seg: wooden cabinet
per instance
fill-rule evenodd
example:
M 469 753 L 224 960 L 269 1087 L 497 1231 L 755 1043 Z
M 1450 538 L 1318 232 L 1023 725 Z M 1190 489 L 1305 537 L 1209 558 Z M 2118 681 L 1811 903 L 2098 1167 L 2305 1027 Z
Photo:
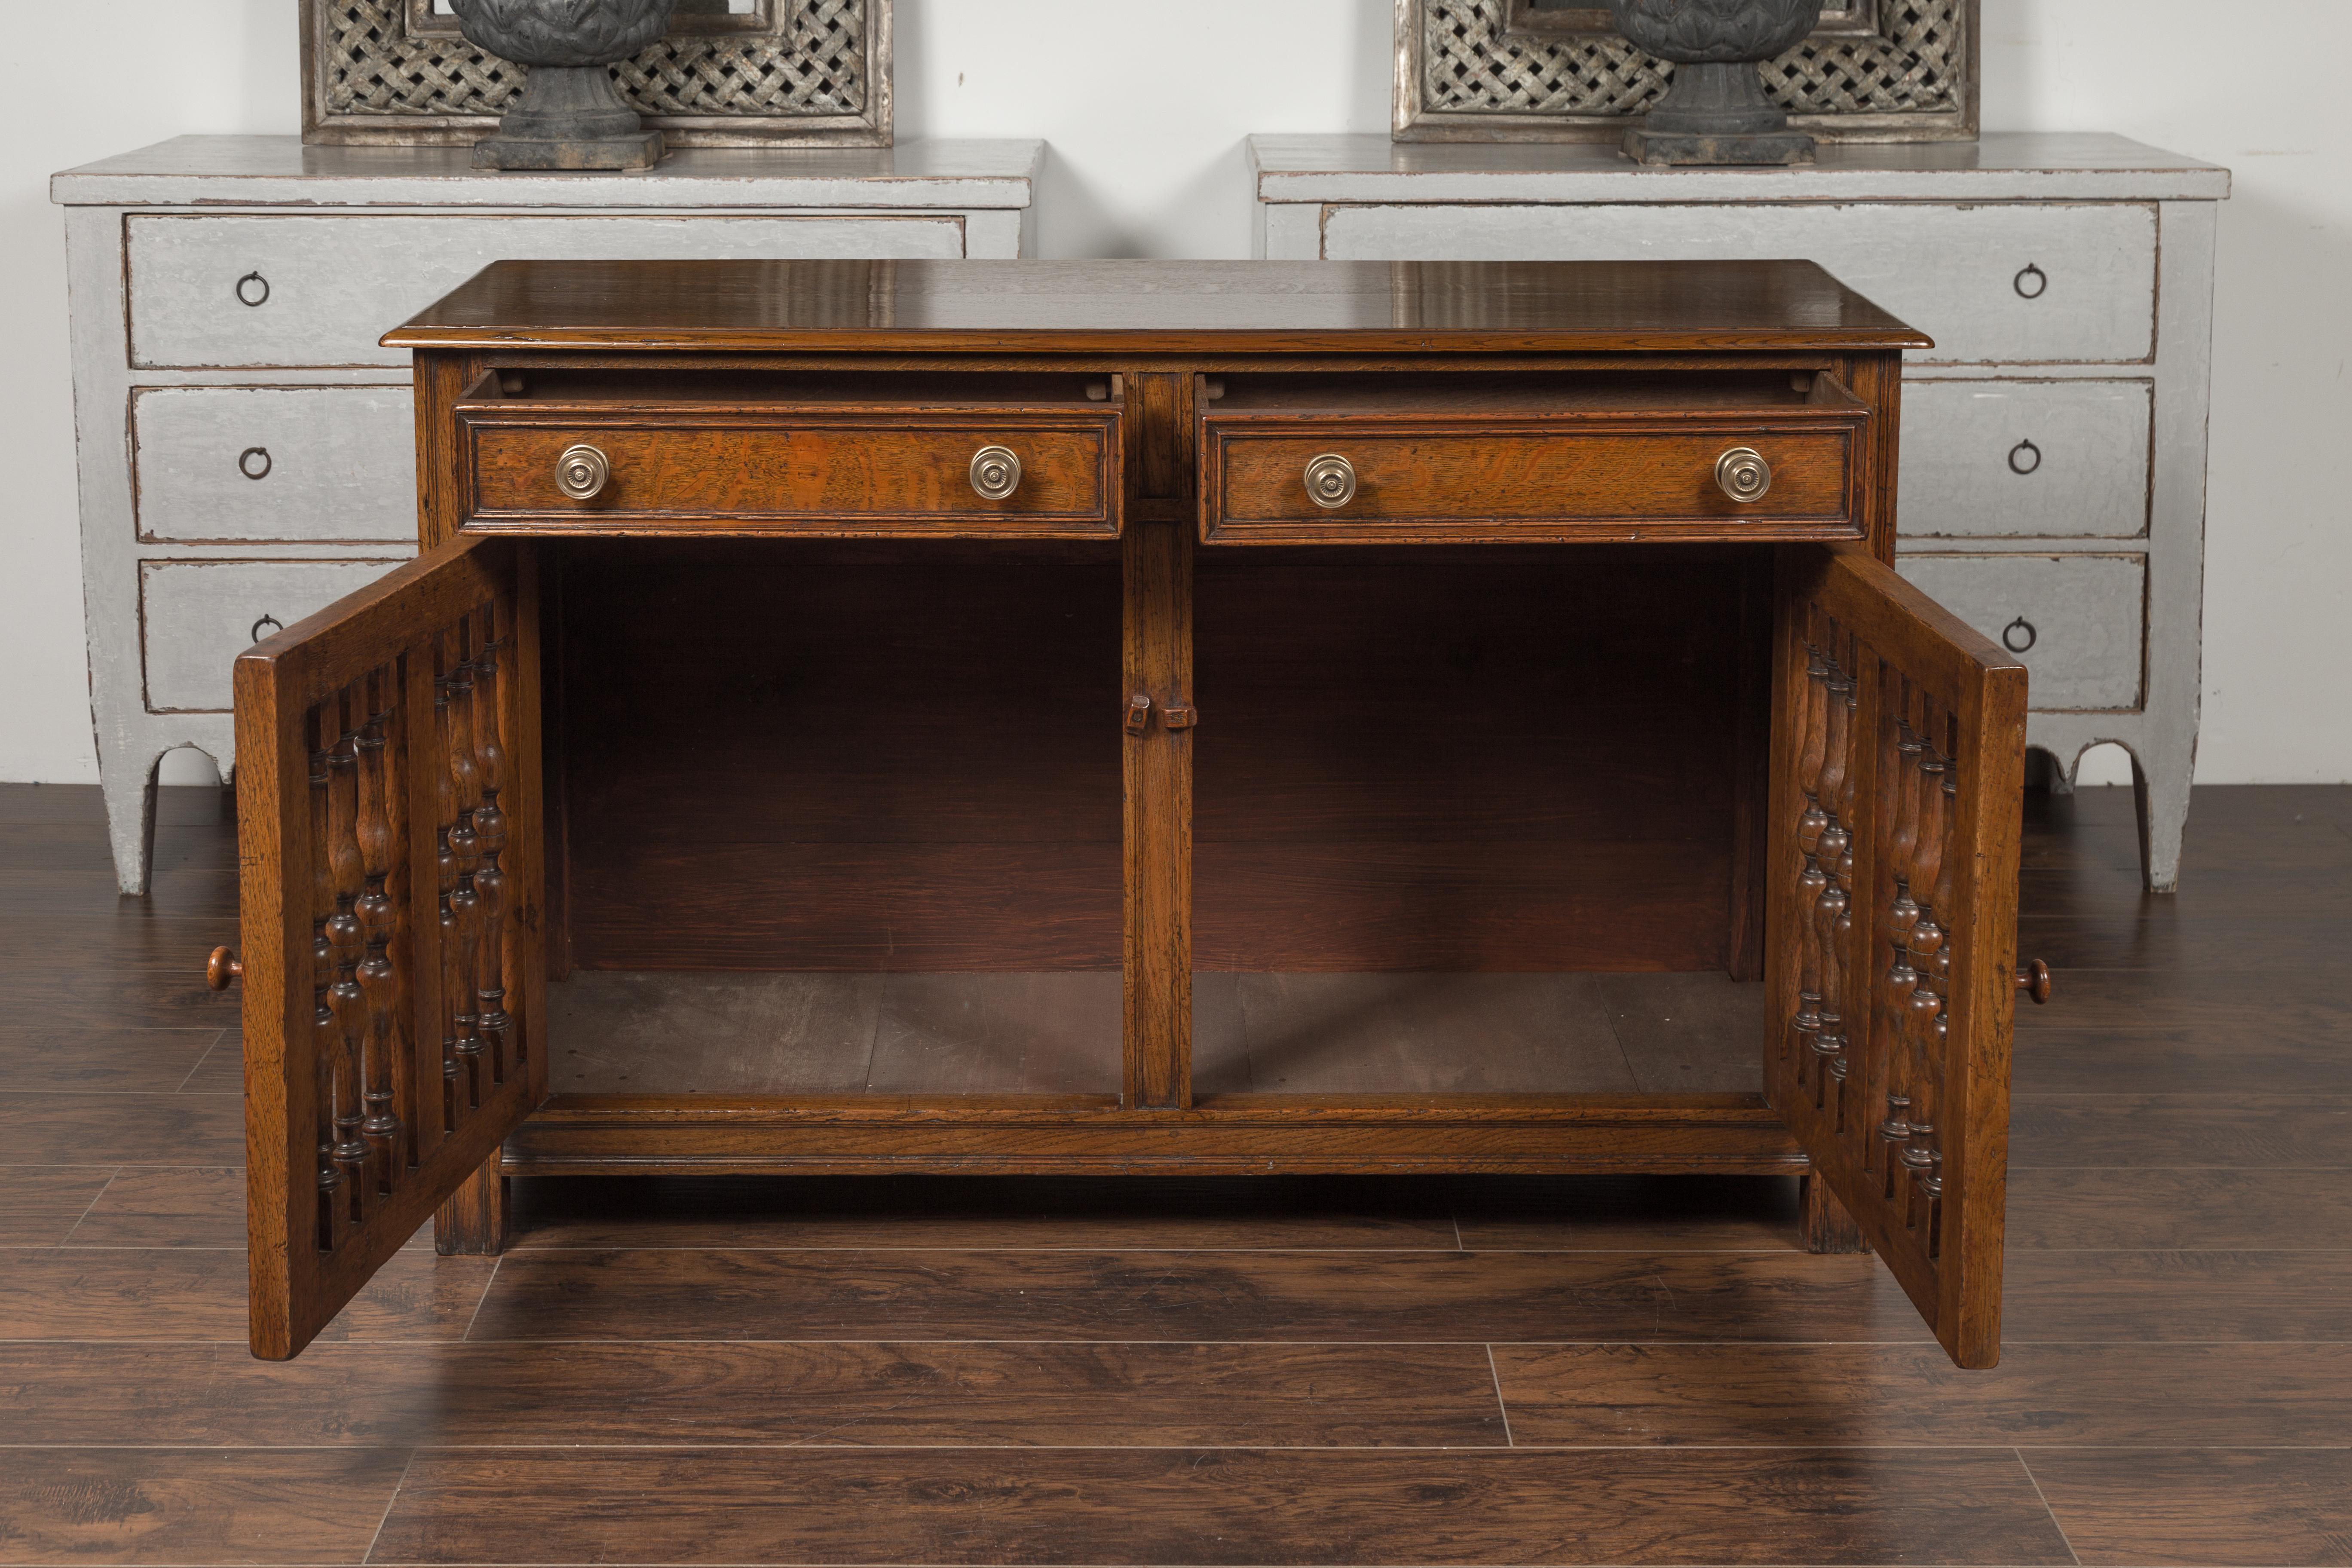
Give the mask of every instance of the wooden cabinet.
M 499 263 L 384 340 L 414 353 L 424 500 L 420 557 L 236 659 L 255 1352 L 295 1354 L 436 1208 L 446 1250 L 502 1247 L 506 1176 L 648 1173 L 1775 1173 L 1809 1176 L 1808 1240 L 1879 1251 L 1956 1362 L 1997 1359 L 2025 668 L 1889 569 L 1903 326 L 1811 265 Z

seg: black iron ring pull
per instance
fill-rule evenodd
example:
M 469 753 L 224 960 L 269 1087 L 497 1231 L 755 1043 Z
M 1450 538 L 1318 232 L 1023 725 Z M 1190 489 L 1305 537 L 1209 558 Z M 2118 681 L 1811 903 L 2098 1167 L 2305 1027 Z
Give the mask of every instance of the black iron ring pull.
M 251 640 L 256 643 L 263 640 L 265 633 L 263 628 L 268 627 L 272 634 L 284 628 L 282 624 L 272 616 L 265 615 L 251 625 Z
M 239 301 L 248 307 L 258 307 L 266 303 L 270 295 L 270 287 L 267 279 L 257 270 L 242 276 L 235 285 L 235 293 Z M 248 285 L 257 285 L 257 292 L 248 288 Z
M 2021 654 L 2031 650 L 2038 642 L 2038 630 L 2021 616 L 2003 629 L 2001 639 L 2005 647 L 2013 653 Z M 2018 639 L 2021 630 L 2022 641 Z
M 2020 296 L 2029 300 L 2040 299 L 2046 291 L 2049 282 L 2048 275 L 2035 264 L 2030 264 L 2017 274 L 2012 286 Z
M 2008 463 L 2014 473 L 2022 476 L 2032 475 L 2042 466 L 2042 454 L 2040 448 L 2029 439 L 2020 441 L 2009 455 Z
M 269 454 L 265 447 L 256 447 L 244 449 L 237 460 L 238 470 L 248 479 L 257 481 L 267 478 L 274 466 Z

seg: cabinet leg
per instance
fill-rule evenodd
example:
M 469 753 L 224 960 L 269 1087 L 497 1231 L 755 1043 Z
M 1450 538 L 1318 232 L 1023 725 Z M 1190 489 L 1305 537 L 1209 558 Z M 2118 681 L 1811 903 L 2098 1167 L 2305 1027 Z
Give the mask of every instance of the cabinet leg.
M 503 1252 L 508 1243 L 510 1189 L 509 1180 L 499 1173 L 500 1152 L 494 1151 L 488 1162 L 476 1171 L 438 1210 L 435 1218 L 435 1244 L 437 1254 L 496 1256 Z
M 2136 752 L 2132 758 L 2135 798 L 2146 889 L 2154 894 L 2177 891 L 2181 849 L 2190 794 L 2189 767 L 2145 766 Z
M 1870 1250 L 1855 1219 L 1818 1174 L 1809 1174 L 1801 1179 L 1800 1220 L 1801 1242 L 1807 1251 L 1817 1254 L 1861 1254 Z
M 163 753 L 127 758 L 101 753 L 101 785 L 120 894 L 130 897 L 143 896 L 147 891 L 154 837 L 157 781 Z

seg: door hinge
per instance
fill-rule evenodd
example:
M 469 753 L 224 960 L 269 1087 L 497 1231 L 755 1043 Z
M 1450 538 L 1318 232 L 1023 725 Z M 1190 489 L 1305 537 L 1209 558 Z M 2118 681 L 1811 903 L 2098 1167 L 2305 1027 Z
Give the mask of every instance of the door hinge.
M 1147 694 L 1138 693 L 1130 696 L 1124 716 L 1123 727 L 1127 734 L 1139 737 L 1147 732 L 1155 700 Z M 1166 704 L 1160 707 L 1163 727 L 1171 731 L 1186 730 L 1195 727 L 1198 721 L 1197 710 L 1192 706 L 1182 704 Z

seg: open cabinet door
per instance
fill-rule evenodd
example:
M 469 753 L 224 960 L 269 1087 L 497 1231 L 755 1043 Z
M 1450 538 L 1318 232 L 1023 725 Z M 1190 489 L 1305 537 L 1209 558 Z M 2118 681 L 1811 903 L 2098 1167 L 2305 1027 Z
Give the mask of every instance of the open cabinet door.
M 1958 1365 L 1988 1368 L 1998 1362 L 2027 678 L 2018 662 L 1856 547 L 1784 549 L 1778 574 L 1768 890 L 1767 1092 L 1814 1163 Z
M 545 1097 L 544 1037 L 538 638 L 530 553 L 522 541 L 458 539 L 244 653 L 235 668 L 244 994 L 251 1349 L 278 1360 L 297 1353 Z

